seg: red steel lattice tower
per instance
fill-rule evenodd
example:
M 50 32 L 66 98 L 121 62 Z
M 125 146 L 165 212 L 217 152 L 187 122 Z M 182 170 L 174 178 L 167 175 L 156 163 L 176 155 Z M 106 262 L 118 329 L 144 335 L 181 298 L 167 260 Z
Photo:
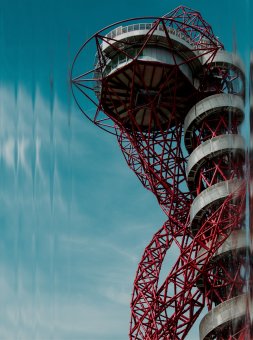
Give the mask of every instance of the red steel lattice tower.
M 248 250 L 245 234 L 245 195 L 244 170 L 245 149 L 243 137 L 237 131 L 244 117 L 244 66 L 236 54 L 226 52 L 209 25 L 198 12 L 182 6 L 161 17 L 150 17 L 125 20 L 107 27 L 92 36 L 79 50 L 72 67 L 72 89 L 77 104 L 82 111 L 93 123 L 115 135 L 128 165 L 134 171 L 144 187 L 153 192 L 168 219 L 153 237 L 144 252 L 135 277 L 131 306 L 131 323 L 129 335 L 131 339 L 184 339 L 205 305 L 209 311 L 200 323 L 200 339 L 244 339 L 249 336 L 250 324 L 247 314 L 247 268 Z M 159 283 L 160 270 L 167 251 L 174 244 L 181 253 L 163 283 Z M 89 58 L 92 48 L 96 55 L 94 65 L 89 67 Z

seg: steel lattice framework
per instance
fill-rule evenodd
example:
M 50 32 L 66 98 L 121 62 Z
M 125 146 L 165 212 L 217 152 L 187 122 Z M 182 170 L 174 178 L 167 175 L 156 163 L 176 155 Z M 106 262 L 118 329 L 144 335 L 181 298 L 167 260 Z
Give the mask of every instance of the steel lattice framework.
M 244 117 L 244 72 L 242 63 L 236 55 L 226 52 L 209 25 L 198 12 L 184 6 L 180 6 L 162 17 L 150 17 L 125 20 L 109 26 L 93 35 L 79 50 L 72 67 L 72 89 L 77 104 L 84 114 L 97 126 L 115 135 L 128 165 L 134 171 L 144 187 L 153 192 L 166 215 L 167 220 L 145 249 L 135 277 L 131 306 L 130 339 L 184 339 L 205 305 L 213 312 L 214 318 L 210 327 L 209 313 L 202 321 L 200 327 L 200 339 L 245 339 L 250 329 L 245 309 L 247 288 L 247 248 L 245 240 L 244 212 L 245 206 L 244 158 L 244 140 L 238 133 L 238 128 Z M 179 249 L 180 255 L 163 283 L 159 285 L 159 274 L 167 251 L 173 244 Z M 230 311 L 237 306 L 239 315 L 231 314 L 221 322 L 215 321 L 218 307 L 226 312 L 229 304 Z M 92 48 L 96 56 L 93 67 L 89 67 L 93 61 L 88 59 Z

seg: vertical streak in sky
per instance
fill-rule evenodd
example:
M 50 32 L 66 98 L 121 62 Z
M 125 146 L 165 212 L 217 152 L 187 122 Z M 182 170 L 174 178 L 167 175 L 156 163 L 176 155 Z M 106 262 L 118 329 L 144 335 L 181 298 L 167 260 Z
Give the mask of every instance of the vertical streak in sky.
M 50 197 L 51 215 L 50 222 L 51 226 L 50 245 L 50 269 L 49 267 L 50 274 L 51 288 L 52 300 L 51 307 L 52 319 L 52 323 L 50 328 L 51 334 L 51 338 L 54 339 L 55 331 L 55 326 L 56 304 L 56 288 L 55 290 L 56 282 L 56 268 L 55 264 L 56 258 L 56 230 L 54 208 L 54 203 L 55 181 L 56 171 L 55 138 L 55 90 L 54 67 L 54 59 L 53 50 L 50 51 L 51 55 L 50 76 L 49 82 L 50 86 L 50 97 L 49 99 L 50 111 L 50 170 L 49 177 L 50 175 Z

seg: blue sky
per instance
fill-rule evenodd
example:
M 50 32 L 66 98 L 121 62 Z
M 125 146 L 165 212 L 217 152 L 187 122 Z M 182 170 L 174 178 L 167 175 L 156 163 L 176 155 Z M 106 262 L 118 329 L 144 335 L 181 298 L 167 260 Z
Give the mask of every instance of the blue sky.
M 1 187 L 0 196 L 0 339 L 112 340 L 127 339 L 130 312 L 129 305 L 135 272 L 144 248 L 166 219 L 153 196 L 145 190 L 127 167 L 114 138 L 90 124 L 81 114 L 73 102 L 69 91 L 68 76 L 70 64 L 81 44 L 97 30 L 118 20 L 139 16 L 161 16 L 182 3 L 178 1 L 127 0 L 123 2 L 112 0 L 105 1 L 69 0 L 55 1 L 2 0 L 0 11 L 0 146 Z M 236 46 L 247 63 L 250 41 L 249 14 L 249 0 L 235 1 L 194 1 L 183 3 L 200 11 L 205 19 L 213 26 L 213 30 L 230 51 L 233 47 L 233 31 L 237 35 Z M 174 261 L 176 250 L 170 252 L 167 262 L 168 268 Z M 189 336 L 189 340 L 198 339 L 197 326 Z

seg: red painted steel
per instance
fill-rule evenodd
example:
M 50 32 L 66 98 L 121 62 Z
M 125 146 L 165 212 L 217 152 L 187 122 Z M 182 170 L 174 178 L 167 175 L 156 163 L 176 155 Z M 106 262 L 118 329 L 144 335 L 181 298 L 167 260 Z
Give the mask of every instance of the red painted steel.
M 183 140 L 184 132 L 183 125 L 186 114 L 197 102 L 213 94 L 224 93 L 233 93 L 231 87 L 237 78 L 221 66 L 213 67 L 211 62 L 223 47 L 214 34 L 210 25 L 205 22 L 200 13 L 184 6 L 180 6 L 163 17 L 137 18 L 116 23 L 97 33 L 84 44 L 78 53 L 73 65 L 72 74 L 72 82 L 73 94 L 80 109 L 96 125 L 116 135 L 117 140 L 129 167 L 134 171 L 144 187 L 153 192 L 168 218 L 162 227 L 153 237 L 143 254 L 135 277 L 131 306 L 131 316 L 130 339 L 184 339 L 205 305 L 210 309 L 217 303 L 235 295 L 241 286 L 243 278 L 237 278 L 243 263 L 240 259 L 234 264 L 235 270 L 230 272 L 220 259 L 218 266 L 209 260 L 234 229 L 239 229 L 243 223 L 244 201 L 245 190 L 244 186 L 215 206 L 210 207 L 201 221 L 197 232 L 192 230 L 190 224 L 190 209 L 195 195 L 218 182 L 243 177 L 243 160 L 228 153 L 219 158 L 210 160 L 201 169 L 197 176 L 197 184 L 193 191 L 188 190 L 186 172 L 188 156 Z M 223 113 L 201 123 L 195 132 L 194 147 L 206 140 L 224 133 L 237 133 L 238 122 L 235 117 L 230 123 Z M 141 60 L 146 47 L 155 43 L 156 35 L 159 30 L 165 35 L 163 43 L 171 54 L 172 64 Z M 166 253 L 173 243 L 179 250 L 180 254 L 164 282 L 159 285 L 159 275 Z M 191 68 L 205 55 L 206 59 L 201 68 L 200 82 L 197 88 L 187 78 L 182 70 L 185 65 Z M 184 59 L 178 59 L 178 51 L 168 32 L 169 29 L 190 44 L 191 50 L 199 53 L 184 53 Z M 130 23 L 133 31 L 146 27 L 140 41 L 132 38 L 118 40 L 118 34 L 130 33 L 130 26 L 125 30 L 121 27 Z M 94 67 L 84 71 L 88 56 L 85 52 L 92 43 L 96 57 Z M 229 335 L 231 339 L 241 339 L 245 331 L 243 327 L 236 335 Z M 224 297 L 221 293 L 223 287 L 229 287 L 230 291 Z

